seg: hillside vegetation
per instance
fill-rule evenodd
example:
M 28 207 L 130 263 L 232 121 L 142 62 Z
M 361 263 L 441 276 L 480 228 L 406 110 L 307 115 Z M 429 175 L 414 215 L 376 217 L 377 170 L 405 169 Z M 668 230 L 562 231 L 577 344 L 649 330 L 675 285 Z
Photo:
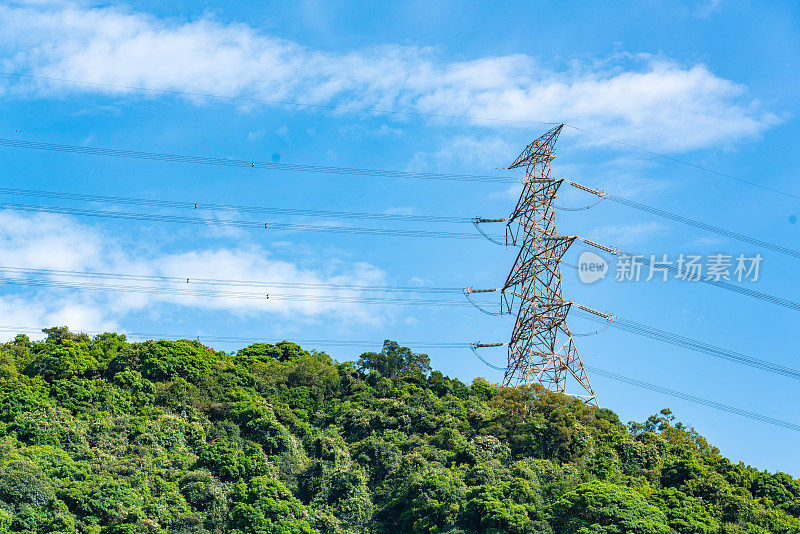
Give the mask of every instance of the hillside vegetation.
M 640 424 L 623 425 L 612 411 L 585 406 L 574 399 L 535 388 L 507 389 L 477 379 L 468 385 L 431 371 L 428 357 L 387 341 L 381 353 L 364 353 L 354 362 L 337 363 L 324 353 L 308 352 L 294 343 L 254 344 L 233 354 L 215 351 L 193 340 L 128 343 L 124 336 L 108 333 L 93 338 L 54 327 L 45 341 L 33 342 L 23 335 L 0 347 L 0 532 L 173 533 L 517 533 L 800 533 L 800 484 L 784 473 L 772 474 L 730 462 L 693 430 L 674 422 L 668 409 Z

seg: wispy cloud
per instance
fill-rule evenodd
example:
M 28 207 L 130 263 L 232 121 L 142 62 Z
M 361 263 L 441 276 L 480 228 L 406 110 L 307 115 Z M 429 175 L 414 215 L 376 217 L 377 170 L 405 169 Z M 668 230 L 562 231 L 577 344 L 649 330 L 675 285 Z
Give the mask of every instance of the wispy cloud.
M 512 120 L 566 122 L 659 150 L 682 151 L 727 144 L 757 136 L 779 120 L 776 115 L 762 110 L 743 85 L 717 76 L 703 64 L 685 65 L 663 56 L 618 54 L 592 63 L 545 66 L 526 54 L 484 57 L 467 61 L 445 62 L 432 49 L 388 44 L 339 54 L 316 50 L 243 24 L 224 24 L 210 17 L 187 22 L 168 20 L 112 7 L 84 8 L 72 3 L 53 7 L 38 5 L 0 7 L 0 66 L 5 70 L 98 83 L 300 102 L 321 105 L 342 105 L 421 113 L 489 117 Z M 38 80 L 4 80 L 0 90 L 19 95 L 65 95 L 65 85 Z M 67 84 L 67 90 L 128 95 L 135 91 L 118 87 Z M 516 124 L 476 121 L 475 126 L 510 129 Z
M 400 206 L 398 207 L 390 207 L 383 211 L 384 214 L 393 215 L 415 215 L 415 209 L 410 206 Z
M 408 166 L 409 170 L 425 170 L 447 168 L 477 168 L 493 175 L 512 175 L 507 171 L 496 167 L 499 162 L 512 161 L 520 149 L 499 135 L 484 136 L 464 135 L 460 135 L 450 138 L 444 139 L 439 147 L 434 151 L 416 152 Z
M 646 198 L 663 192 L 673 186 L 672 182 L 658 177 L 656 166 L 652 160 L 636 155 L 628 154 L 603 161 L 593 161 L 591 165 L 577 164 L 566 164 L 556 161 L 553 171 L 556 176 L 569 178 L 592 188 L 602 190 L 608 193 L 624 196 L 630 198 Z M 564 187 L 559 191 L 560 195 L 568 195 L 576 192 L 568 187 Z M 581 197 L 586 198 L 586 194 L 580 194 Z
M 26 296 L 8 295 L 0 296 L 0 340 L 8 340 L 21 332 L 20 328 L 32 327 L 36 328 L 60 325 L 69 325 L 74 331 L 112 331 L 120 329 L 120 325 L 99 308 L 96 301 L 90 298 L 71 296 L 57 296 L 52 294 L 47 297 L 39 296 L 34 297 Z M 31 337 L 43 337 L 31 331 Z
M 698 4 L 695 9 L 695 13 L 697 17 L 703 18 L 707 17 L 713 14 L 717 9 L 723 2 L 723 0 L 701 0 Z
M 650 222 L 648 223 L 638 223 L 632 224 L 610 225 L 596 228 L 590 232 L 591 238 L 596 240 L 603 244 L 616 247 L 623 247 L 643 243 L 650 239 L 664 235 L 668 230 L 668 226 L 658 223 Z
M 94 330 L 118 327 L 131 314 L 145 311 L 152 314 L 190 308 L 196 311 L 224 311 L 244 317 L 260 314 L 309 321 L 331 318 L 344 323 L 368 324 L 380 323 L 390 317 L 384 307 L 353 302 L 353 298 L 369 296 L 362 291 L 331 289 L 328 285 L 386 285 L 386 276 L 382 270 L 368 263 L 331 258 L 324 267 L 317 269 L 282 259 L 260 246 L 221 247 L 181 252 L 165 252 L 157 250 L 140 250 L 93 227 L 81 224 L 68 217 L 50 214 L 23 215 L 0 211 L 0 259 L 3 266 L 30 269 L 80 271 L 180 278 L 181 282 L 147 282 L 133 280 L 82 278 L 56 273 L 38 274 L 0 271 L 0 278 L 5 280 L 6 292 L 0 299 L 0 325 L 19 326 L 66 324 L 74 328 Z M 228 285 L 207 286 L 199 283 L 199 278 L 224 280 L 259 281 L 274 283 L 259 287 Z M 87 284 L 110 285 L 114 291 L 103 291 L 68 288 L 65 284 Z M 17 283 L 24 280 L 40 283 L 33 286 Z M 198 296 L 194 291 L 211 291 Z M 246 294 L 245 298 L 231 293 Z
M 385 124 L 381 124 L 381 126 L 377 128 L 369 128 L 359 124 L 348 124 L 340 128 L 340 133 L 357 138 L 380 137 L 388 137 L 386 136 L 399 137 L 405 134 L 404 130 L 400 128 L 393 128 Z

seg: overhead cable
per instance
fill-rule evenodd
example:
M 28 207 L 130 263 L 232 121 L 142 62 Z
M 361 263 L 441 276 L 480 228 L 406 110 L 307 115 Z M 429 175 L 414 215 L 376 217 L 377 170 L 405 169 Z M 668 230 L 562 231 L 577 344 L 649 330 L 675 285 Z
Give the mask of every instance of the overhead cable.
M 3 278 L 2 283 L 8 285 L 54 288 L 58 289 L 82 291 L 99 291 L 118 294 L 153 294 L 161 296 L 192 298 L 202 297 L 224 299 L 242 299 L 262 301 L 337 303 L 351 303 L 402 306 L 467 307 L 471 305 L 461 300 L 441 300 L 414 298 L 400 298 L 396 297 L 297 293 L 253 292 L 197 289 L 176 287 L 138 286 L 119 284 L 101 284 L 69 282 L 53 280 L 41 280 L 10 278 Z
M 83 271 L 56 269 L 30 268 L 0 265 L 0 272 L 18 276 L 25 275 L 77 278 L 93 278 L 132 281 L 161 282 L 170 282 L 182 284 L 201 285 L 268 288 L 273 287 L 284 287 L 306 289 L 324 289 L 347 290 L 363 292 L 441 293 L 462 293 L 464 288 L 450 287 L 404 286 L 347 283 L 297 282 L 231 279 L 190 276 L 174 276 L 111 272 Z
M 256 343 L 268 343 L 275 344 L 289 339 L 280 337 L 266 338 L 262 335 L 256 336 L 230 336 L 208 335 L 202 333 L 188 334 L 171 334 L 139 332 L 128 332 L 124 331 L 119 334 L 140 339 L 155 340 L 197 340 L 207 342 L 233 342 Z M 299 344 L 323 344 L 328 346 L 347 347 L 380 347 L 384 344 L 382 340 L 351 340 L 292 338 L 291 342 Z M 469 343 L 460 342 L 397 341 L 400 344 L 417 348 L 458 349 L 468 348 Z M 20 333 L 37 335 L 43 332 L 43 327 L 0 325 L 0 332 Z M 99 335 L 110 332 L 101 330 L 81 330 L 76 333 L 84 333 L 88 335 Z
M 800 424 L 790 422 L 755 412 L 735 407 L 687 393 L 681 392 L 662 386 L 650 383 L 603 369 L 587 365 L 586 369 L 598 375 L 623 383 L 704 406 L 754 420 L 794 431 L 800 432 Z
M 307 232 L 339 233 L 359 235 L 371 235 L 393 237 L 430 238 L 449 239 L 484 239 L 481 235 L 465 232 L 457 232 L 426 230 L 375 228 L 329 225 L 254 221 L 234 219 L 225 219 L 203 216 L 186 216 L 106 210 L 11 203 L 0 203 L 0 209 L 30 212 L 39 212 L 78 216 L 99 217 L 111 219 L 145 221 L 159 223 L 188 224 L 257 230 L 273 230 Z
M 800 432 L 800 424 L 793 423 L 788 421 L 747 410 L 675 390 L 662 386 L 589 365 L 584 365 L 585 369 L 603 377 L 643 389 L 655 392 L 714 409 L 793 431 Z M 504 371 L 505 368 L 494 365 L 487 361 L 476 352 L 474 344 L 469 346 L 477 357 L 486 365 L 497 370 Z
M 698 170 L 742 183 L 751 186 L 782 195 L 791 198 L 800 199 L 800 195 L 788 192 L 769 186 L 755 182 L 704 166 L 684 160 L 637 145 L 616 139 L 594 132 L 574 126 L 566 123 L 565 126 L 579 132 L 597 137 L 613 143 L 650 154 L 676 163 L 694 168 Z
M 229 95 L 223 95 L 206 92 L 195 92 L 170 89 L 162 89 L 103 82 L 78 80 L 15 72 L 0 72 L 2 76 L 30 79 L 127 91 L 137 91 L 155 94 L 165 94 L 184 97 L 218 99 L 237 102 L 273 104 L 305 108 L 346 111 L 362 113 L 402 116 L 416 116 L 430 118 L 452 119 L 515 124 L 555 125 L 560 124 L 577 132 L 593 136 L 618 145 L 645 153 L 708 173 L 792 198 L 800 199 L 800 195 L 784 191 L 739 177 L 663 153 L 569 124 L 555 121 L 541 121 L 449 114 L 443 114 L 414 111 L 349 106 L 269 99 Z
M 604 199 L 629 207 L 652 214 L 677 222 L 726 237 L 800 259 L 800 250 L 794 249 L 742 234 L 723 228 L 715 226 L 687 217 L 625 198 L 589 188 L 567 180 L 570 185 L 599 196 L 598 202 Z
M 96 195 L 92 194 L 0 187 L 0 194 L 92 202 L 98 202 L 128 205 L 208 211 L 230 211 L 240 213 L 274 214 L 298 216 L 308 216 L 353 219 L 373 219 L 371 220 L 444 223 L 465 223 L 473 220 L 469 217 L 420 215 L 393 213 L 376 213 L 352 212 L 298 208 L 255 206 L 199 202 L 191 200 L 180 201 L 176 200 L 152 199 L 129 197 Z
M 571 313 L 579 317 L 610 327 L 697 352 L 736 363 L 797 380 L 800 380 L 800 369 L 793 368 L 758 358 L 739 352 L 717 346 L 695 339 L 677 334 L 628 319 L 617 317 L 612 321 L 607 320 L 574 308 Z
M 699 282 L 752 298 L 787 308 L 796 311 L 800 311 L 800 302 L 774 295 L 754 290 L 720 279 L 718 280 L 707 277 L 701 277 L 698 279 L 693 279 L 680 272 L 674 265 L 666 265 L 659 267 L 674 275 L 674 278 L 689 282 Z M 650 266 L 652 261 L 644 255 L 632 255 L 623 251 L 602 245 L 583 238 L 578 238 L 583 242 L 606 252 L 612 253 L 616 256 L 634 258 L 634 257 L 644 265 Z M 562 263 L 577 270 L 577 266 L 562 261 Z
M 0 138 L 0 146 L 18 148 L 121 158 L 232 167 L 265 169 L 298 172 L 390 178 L 495 183 L 513 183 L 519 181 L 514 177 L 444 173 L 338 167 L 318 165 L 287 163 L 283 162 L 246 160 L 149 152 L 119 149 L 48 143 L 15 139 Z

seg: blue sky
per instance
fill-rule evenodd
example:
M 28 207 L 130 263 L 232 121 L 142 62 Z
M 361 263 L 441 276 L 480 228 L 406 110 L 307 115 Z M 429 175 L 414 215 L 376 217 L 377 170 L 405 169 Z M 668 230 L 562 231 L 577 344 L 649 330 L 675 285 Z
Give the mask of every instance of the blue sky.
M 453 2 L 130 2 L 123 5 L 37 1 L 0 3 L 0 71 L 38 77 L 0 76 L 0 138 L 283 163 L 520 177 L 504 170 L 530 141 L 548 129 L 536 121 L 562 122 L 796 195 L 800 54 L 800 8 L 793 2 L 722 2 L 494 2 L 464 4 Z M 504 281 L 515 252 L 482 240 L 433 239 L 170 224 L 0 209 L 0 266 L 317 285 L 312 289 L 268 289 L 274 294 L 317 295 L 328 301 L 239 298 L 69 289 L 53 274 L 14 275 L 51 285 L 6 284 L 0 288 L 0 325 L 7 338 L 14 329 L 66 324 L 75 329 L 310 340 L 397 340 L 427 342 L 506 341 L 514 321 L 480 314 L 457 294 L 393 294 L 397 297 L 458 302 L 459 306 L 398 306 L 352 300 L 373 294 L 330 288 L 331 283 L 422 287 L 495 287 Z M 519 185 L 419 180 L 212 166 L 1 148 L 3 187 L 207 203 L 392 214 L 503 217 L 514 207 Z M 558 143 L 553 173 L 615 194 L 788 247 L 798 246 L 798 201 L 567 128 Z M 796 348 L 789 343 L 797 312 L 704 285 L 679 281 L 581 284 L 574 270 L 564 269 L 564 298 L 630 319 L 788 366 L 796 366 Z M 575 340 L 587 364 L 797 423 L 795 381 L 611 329 Z M 557 212 L 559 229 L 643 254 L 763 254 L 759 280 L 747 287 L 798 300 L 797 260 L 604 201 L 590 210 Z M 796 433 L 589 375 L 601 404 L 617 411 L 623 420 L 642 420 L 667 405 L 735 460 L 800 475 Z M 147 207 L 2 194 L 3 203 L 262 221 L 471 232 L 470 224 L 370 221 Z M 499 382 L 501 374 L 482 365 L 468 350 L 429 349 L 433 366 L 468 382 L 480 375 Z M 577 208 L 593 198 L 564 186 L 558 203 Z M 339 360 L 354 359 L 362 349 L 315 343 Z M 568 321 L 574 333 L 592 333 L 598 325 L 576 317 Z M 162 92 L 223 94 L 252 102 Z M 354 112 L 325 106 L 390 110 L 396 114 Z M 494 121 L 435 118 L 432 114 L 503 119 Z M 502 366 L 504 348 L 482 353 Z M 232 351 L 244 343 L 216 341 L 210 345 Z M 586 247 L 576 243 L 566 257 L 573 262 Z M 73 84 L 44 79 L 66 79 L 105 85 Z M 271 104 L 265 101 L 301 102 L 315 106 Z M 480 302 L 497 306 L 496 297 L 484 296 Z

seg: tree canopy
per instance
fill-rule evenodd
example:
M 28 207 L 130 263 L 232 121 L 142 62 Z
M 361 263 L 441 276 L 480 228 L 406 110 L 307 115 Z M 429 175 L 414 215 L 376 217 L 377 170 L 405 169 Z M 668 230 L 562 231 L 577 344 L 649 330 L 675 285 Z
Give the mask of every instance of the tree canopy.
M 726 459 L 693 429 L 683 425 L 666 409 L 642 422 L 623 425 L 615 413 L 536 387 L 504 388 L 477 378 L 469 385 L 431 369 L 429 357 L 387 340 L 381 351 L 364 353 L 343 364 L 287 341 L 276 344 L 256 343 L 229 355 L 191 340 L 131 342 L 113 332 L 92 337 L 60 327 L 46 330 L 42 342 L 20 336 L 0 346 L 0 533 L 166 534 L 391 533 L 633 534 L 800 533 L 800 483 L 785 473 L 767 473 Z

